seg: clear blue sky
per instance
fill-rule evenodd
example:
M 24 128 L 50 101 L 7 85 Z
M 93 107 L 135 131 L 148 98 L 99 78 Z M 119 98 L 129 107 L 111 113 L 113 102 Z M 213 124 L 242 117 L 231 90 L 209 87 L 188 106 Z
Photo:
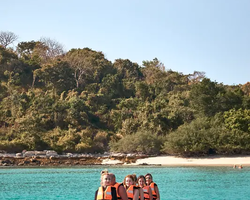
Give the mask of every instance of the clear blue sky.
M 141 65 L 143 60 L 151 60 L 156 57 L 164 64 L 166 69 L 170 69 L 187 74 L 197 71 L 204 71 L 207 77 L 214 81 L 225 84 L 243 84 L 250 81 L 250 0 L 127 0 L 11 0 L 1 1 L 0 10 L 0 31 L 11 31 L 19 36 L 19 42 L 24 41 L 38 40 L 42 37 L 48 37 L 57 41 L 64 45 L 66 50 L 88 47 L 94 50 L 101 51 L 105 54 L 106 58 L 112 61 L 119 58 L 128 59 Z

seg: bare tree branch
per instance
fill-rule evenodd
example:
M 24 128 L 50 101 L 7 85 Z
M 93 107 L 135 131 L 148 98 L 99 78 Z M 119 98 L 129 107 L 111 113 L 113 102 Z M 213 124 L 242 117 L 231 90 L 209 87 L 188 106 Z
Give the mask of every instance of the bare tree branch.
M 58 42 L 49 38 L 43 37 L 40 40 L 40 42 L 44 44 L 47 48 L 46 55 L 48 58 L 54 58 L 65 53 L 64 49 L 63 45 L 62 45 Z
M 8 32 L 7 30 L 7 32 L 1 31 L 0 34 L 0 45 L 1 45 L 5 48 L 10 44 L 11 44 L 18 39 L 18 36 L 12 32 Z

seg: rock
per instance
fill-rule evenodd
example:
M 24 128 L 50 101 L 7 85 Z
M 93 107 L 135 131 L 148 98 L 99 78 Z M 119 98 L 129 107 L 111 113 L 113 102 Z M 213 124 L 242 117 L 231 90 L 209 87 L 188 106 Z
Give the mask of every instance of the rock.
M 18 166 L 23 166 L 24 164 L 24 162 L 20 162 L 19 164 L 18 162 Z
M 51 156 L 58 156 L 58 153 L 55 151 L 51 150 L 47 150 L 46 152 L 46 156 L 50 157 Z
M 35 159 L 36 158 L 32 158 L 31 160 L 30 158 L 30 162 L 40 164 L 40 161 Z
M 35 151 L 25 151 L 23 154 L 23 156 L 27 157 L 31 157 L 35 155 Z
M 142 164 L 138 164 L 141 165 L 148 165 L 148 163 L 140 163 Z
M 50 156 L 49 158 L 50 160 L 54 160 L 58 157 L 56 156 Z
M 66 153 L 67 157 L 73 157 L 73 154 L 71 153 L 67 153 L 67 155 Z
M 125 157 L 127 155 L 123 153 L 112 153 L 111 156 L 116 157 Z
M 7 159 L 8 160 L 2 160 L 1 163 L 5 166 L 4 164 L 8 164 L 8 165 L 13 163 L 11 161 Z
M 42 156 L 46 156 L 46 151 L 35 151 L 35 155 Z
M 134 157 L 137 155 L 135 154 L 129 153 L 131 154 L 127 154 L 127 157 L 131 157 L 129 158 Z
M 26 160 L 24 160 L 23 163 L 26 164 L 30 164 L 30 161 Z

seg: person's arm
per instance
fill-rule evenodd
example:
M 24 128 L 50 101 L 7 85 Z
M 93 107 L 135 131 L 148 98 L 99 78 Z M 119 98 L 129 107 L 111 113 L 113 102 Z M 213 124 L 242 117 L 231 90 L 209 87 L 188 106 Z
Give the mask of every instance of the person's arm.
M 139 187 L 140 199 L 140 200 L 144 200 L 144 193 L 143 189 Z
M 134 189 L 134 195 L 133 200 L 139 200 L 139 190 L 138 189 Z
M 157 195 L 157 199 L 155 200 L 160 200 L 160 195 L 159 191 L 158 186 L 155 186 L 155 191 Z
M 151 188 L 149 186 L 149 191 L 148 189 L 149 195 L 149 200 L 153 200 L 153 197 Z
M 123 185 L 120 185 L 118 188 L 118 194 L 121 198 L 123 200 L 128 200 L 128 198 L 126 190 Z

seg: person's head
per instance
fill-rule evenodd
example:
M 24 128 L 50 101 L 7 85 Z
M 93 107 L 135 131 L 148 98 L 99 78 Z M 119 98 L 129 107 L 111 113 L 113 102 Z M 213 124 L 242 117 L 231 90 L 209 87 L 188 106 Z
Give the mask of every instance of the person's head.
M 111 173 L 109 173 L 111 180 L 111 185 L 114 185 L 116 183 L 116 179 L 115 174 Z
M 153 181 L 153 178 L 151 174 L 149 173 L 148 172 L 145 176 L 147 186 L 148 185 Z
M 102 170 L 101 177 L 101 185 L 104 187 L 111 185 L 111 177 L 109 173 L 108 172 L 108 171 L 103 172 Z
M 136 174 L 131 174 L 131 176 L 133 177 L 134 185 L 137 181 L 137 177 Z
M 101 171 L 101 175 L 105 173 L 109 173 L 107 169 L 105 169 Z
M 124 179 L 123 183 L 126 188 L 127 188 L 135 183 L 134 176 L 132 175 L 127 175 Z
M 144 176 L 142 175 L 140 175 L 137 179 L 138 186 L 140 187 L 144 187 L 146 184 L 146 180 Z

